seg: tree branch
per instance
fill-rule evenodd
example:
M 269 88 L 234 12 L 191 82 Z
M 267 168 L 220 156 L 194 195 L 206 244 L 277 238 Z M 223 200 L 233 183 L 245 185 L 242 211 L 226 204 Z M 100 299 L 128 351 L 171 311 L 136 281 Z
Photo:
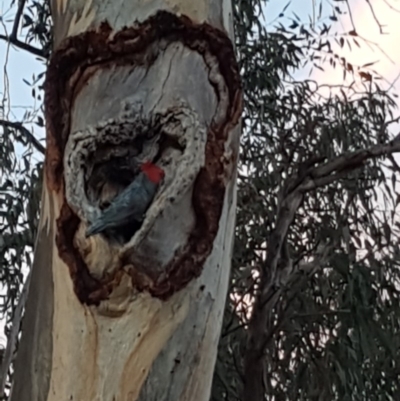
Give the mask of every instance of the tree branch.
M 10 36 L 4 35 L 0 35 L 0 39 L 5 41 L 23 50 L 30 52 L 30 53 L 43 58 L 47 58 L 46 53 L 42 50 L 21 41 L 17 39 L 18 30 L 23 12 L 25 6 L 26 0 L 18 0 L 18 6 L 14 21 L 13 27 Z
M 18 6 L 14 21 L 13 28 L 10 37 L 10 39 L 15 40 L 17 40 L 17 35 L 20 21 L 23 11 L 26 1 L 27 0 L 19 0 L 18 2 Z
M 0 35 L 0 40 L 3 40 L 21 49 L 29 52 L 34 55 L 38 56 L 42 58 L 47 58 L 47 57 L 46 53 L 42 50 L 23 42 L 15 38 L 15 39 L 9 36 L 4 35 Z
M 13 122 L 5 120 L 0 120 L 0 126 L 1 126 L 18 130 L 22 135 L 26 137 L 29 143 L 37 150 L 44 155 L 45 153 L 45 148 L 34 136 L 21 122 Z
M 370 159 L 384 156 L 388 156 L 400 151 L 400 138 L 399 136 L 389 143 L 376 145 L 369 148 L 347 153 L 316 167 L 310 167 L 299 177 L 289 179 L 278 210 L 275 228 L 271 233 L 267 241 L 267 259 L 261 272 L 260 289 L 255 301 L 253 312 L 249 324 L 247 348 L 245 359 L 244 399 L 251 399 L 257 401 L 263 400 L 265 391 L 263 382 L 264 372 L 264 362 L 263 357 L 265 346 L 273 328 L 273 323 L 270 318 L 271 313 L 279 299 L 282 289 L 282 277 L 287 284 L 294 279 L 294 270 L 286 272 L 283 278 L 278 264 L 282 258 L 283 247 L 290 227 L 307 191 L 329 184 L 344 177 L 352 171 L 361 167 Z M 330 244 L 323 247 L 313 262 L 299 267 L 303 271 L 311 275 L 326 261 L 334 245 Z
M 5 393 L 6 381 L 8 372 L 13 359 L 17 344 L 18 340 L 18 336 L 20 332 L 21 323 L 28 293 L 31 274 L 30 272 L 24 284 L 18 303 L 13 315 L 11 330 L 9 335 L 4 357 L 1 363 L 0 370 L 0 399 L 3 399 Z
M 400 152 L 400 138 L 395 137 L 397 139 L 385 144 L 379 144 L 366 149 L 348 153 L 338 157 L 335 159 L 320 166 L 315 167 L 309 170 L 305 178 L 298 188 L 301 191 L 308 191 L 324 185 L 326 185 L 342 177 L 350 172 L 363 166 L 367 160 L 377 158 L 383 156 L 388 156 L 394 153 Z

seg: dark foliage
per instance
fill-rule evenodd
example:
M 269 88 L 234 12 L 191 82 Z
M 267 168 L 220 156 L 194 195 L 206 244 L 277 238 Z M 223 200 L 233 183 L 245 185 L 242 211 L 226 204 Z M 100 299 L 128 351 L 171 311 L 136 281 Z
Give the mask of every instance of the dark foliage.
M 352 65 L 334 53 L 334 49 L 350 43 L 362 44 L 355 31 L 343 36 L 329 34 L 331 28 L 322 20 L 313 26 L 284 11 L 273 25 L 266 28 L 258 11 L 264 5 L 258 1 L 236 2 L 237 49 L 244 79 L 246 107 L 244 112 L 235 251 L 231 283 L 213 388 L 213 400 L 239 400 L 247 372 L 243 364 L 248 347 L 247 329 L 260 286 L 272 285 L 275 299 L 265 311 L 267 324 L 264 330 L 264 348 L 260 358 L 263 364 L 265 400 L 392 400 L 400 398 L 399 295 L 399 221 L 396 209 L 399 203 L 398 168 L 393 157 L 372 159 L 343 171 L 337 178 L 330 176 L 326 184 L 306 193 L 289 228 L 281 258 L 291 268 L 286 277 L 275 276 L 275 282 L 265 273 L 269 240 L 278 222 L 278 211 L 288 187 L 312 167 L 322 165 L 349 153 L 379 145 L 390 141 L 390 129 L 395 120 L 395 95 L 381 89 L 379 78 L 373 71 Z M 329 88 L 310 80 L 294 81 L 295 71 L 323 67 L 327 64 L 341 68 L 355 80 L 351 87 Z M 335 21 L 342 10 L 333 9 L 330 21 Z

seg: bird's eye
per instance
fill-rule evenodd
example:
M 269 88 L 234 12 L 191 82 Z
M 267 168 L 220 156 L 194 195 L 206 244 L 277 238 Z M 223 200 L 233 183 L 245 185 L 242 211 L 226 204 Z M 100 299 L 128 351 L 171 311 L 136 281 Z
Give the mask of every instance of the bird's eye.
M 99 206 L 101 210 L 103 210 L 107 208 L 111 205 L 111 202 L 109 201 L 103 201 L 105 202 L 101 202 L 101 204 Z

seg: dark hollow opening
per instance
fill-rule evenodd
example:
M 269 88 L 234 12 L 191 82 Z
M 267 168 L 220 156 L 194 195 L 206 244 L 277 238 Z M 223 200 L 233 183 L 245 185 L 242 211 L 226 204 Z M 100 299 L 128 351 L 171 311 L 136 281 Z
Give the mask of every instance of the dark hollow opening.
M 161 161 L 163 152 L 168 148 L 173 148 L 178 149 L 183 152 L 184 148 L 171 136 L 161 132 L 161 130 L 158 130 L 158 138 L 154 141 L 154 135 L 150 138 L 145 135 L 139 135 L 135 138 L 117 145 L 113 144 L 101 144 L 96 149 L 87 159 L 85 167 L 85 189 L 87 198 L 92 205 L 97 207 L 101 210 L 105 210 L 112 202 L 126 187 L 130 185 L 140 171 L 140 163 L 144 161 L 142 157 L 143 148 L 146 141 L 153 141 L 153 146 L 157 147 L 157 152 L 152 162 L 157 163 Z M 113 230 L 100 233 L 110 240 L 117 240 L 117 242 L 127 243 L 140 228 L 143 223 L 131 222 L 127 222 L 127 225 L 119 226 L 117 231 Z

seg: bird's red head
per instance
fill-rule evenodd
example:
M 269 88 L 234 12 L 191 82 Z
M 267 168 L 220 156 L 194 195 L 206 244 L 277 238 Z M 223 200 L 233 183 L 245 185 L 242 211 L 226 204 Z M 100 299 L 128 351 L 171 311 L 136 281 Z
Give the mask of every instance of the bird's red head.
M 154 164 L 150 162 L 145 162 L 141 165 L 141 169 L 148 178 L 151 181 L 156 184 L 159 184 L 162 179 L 164 178 L 165 174 L 163 170 L 161 168 Z

